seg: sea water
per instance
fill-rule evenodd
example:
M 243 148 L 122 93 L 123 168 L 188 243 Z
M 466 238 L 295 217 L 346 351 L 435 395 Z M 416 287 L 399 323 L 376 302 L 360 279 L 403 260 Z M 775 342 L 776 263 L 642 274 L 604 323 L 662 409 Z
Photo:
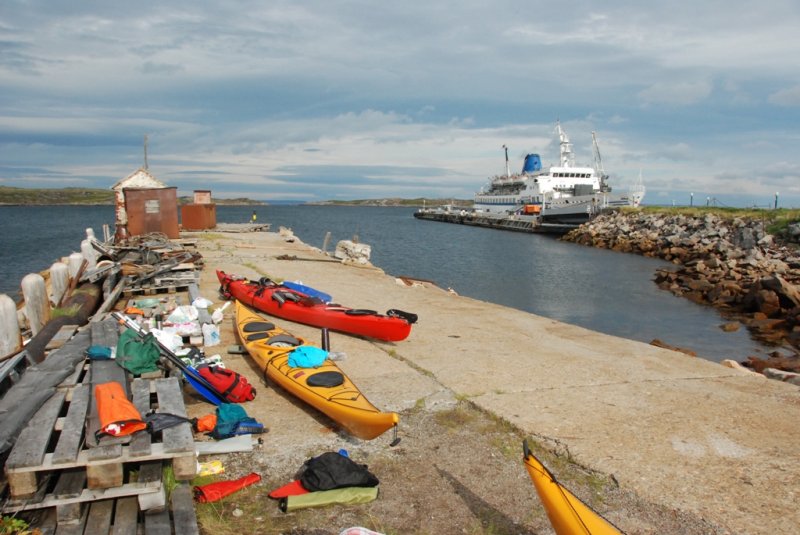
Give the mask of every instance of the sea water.
M 414 208 L 292 205 L 255 206 L 259 223 L 271 223 L 271 232 L 287 226 L 305 243 L 332 252 L 338 240 L 355 240 L 372 246 L 371 262 L 391 275 L 430 280 L 461 295 L 495 303 L 613 335 L 649 343 L 656 338 L 671 345 L 695 351 L 699 356 L 714 361 L 725 359 L 743 360 L 750 355 L 763 356 L 770 349 L 752 340 L 745 329 L 726 333 L 719 328 L 725 321 L 714 308 L 699 305 L 659 289 L 653 281 L 657 269 L 671 266 L 664 261 L 561 242 L 550 235 L 530 234 L 420 220 L 413 218 Z M 73 206 L 24 207 L 2 206 L 0 210 L 0 291 L 18 299 L 20 279 L 26 274 L 47 268 L 54 260 L 78 250 L 89 226 L 102 238 L 102 224 L 113 224 L 114 211 L 112 206 L 77 207 Z M 249 223 L 254 206 L 216 206 L 218 223 Z M 336 300 L 336 288 L 318 288 L 332 294 Z M 488 340 L 503 333 L 487 333 Z M 391 307 L 403 309 L 402 302 Z M 344 303 L 357 308 L 359 303 Z M 303 281 L 313 287 L 314 281 Z

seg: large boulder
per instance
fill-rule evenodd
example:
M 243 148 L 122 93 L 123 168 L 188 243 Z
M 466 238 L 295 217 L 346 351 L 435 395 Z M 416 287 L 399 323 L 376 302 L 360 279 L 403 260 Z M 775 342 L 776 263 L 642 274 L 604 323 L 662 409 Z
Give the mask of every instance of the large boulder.
M 780 276 L 776 275 L 769 277 L 765 277 L 760 280 L 760 284 L 762 288 L 774 292 L 778 297 L 781 307 L 785 309 L 791 309 L 800 306 L 800 290 L 797 285 L 790 284 Z

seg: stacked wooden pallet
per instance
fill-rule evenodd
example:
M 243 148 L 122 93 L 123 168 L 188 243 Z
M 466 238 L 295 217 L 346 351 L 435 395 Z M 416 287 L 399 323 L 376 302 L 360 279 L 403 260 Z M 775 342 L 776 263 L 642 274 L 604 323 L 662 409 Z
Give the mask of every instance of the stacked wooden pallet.
M 173 491 L 168 505 L 162 477 L 165 468 L 170 467 L 176 480 L 185 482 L 195 477 L 197 464 L 192 430 L 188 421 L 154 434 L 142 431 L 131 436 L 96 438 L 95 430 L 99 428 L 96 405 L 92 395 L 94 385 L 113 380 L 127 384 L 124 370 L 113 361 L 87 361 L 81 363 L 50 399 L 39 409 L 19 435 L 5 463 L 8 497 L 2 510 L 4 514 L 34 511 L 35 525 L 44 531 L 56 530 L 60 533 L 108 533 L 136 533 L 136 526 L 144 527 L 144 533 L 198 533 L 190 487 L 184 482 Z M 132 401 L 142 415 L 152 411 L 186 416 L 179 379 L 173 377 L 152 379 L 136 378 L 130 384 Z M 116 339 L 116 323 L 112 320 L 92 325 L 92 340 L 110 346 L 109 337 Z
M 199 273 L 195 271 L 173 271 L 147 280 L 139 283 L 135 283 L 128 286 L 123 290 L 123 295 L 127 297 L 134 295 L 154 295 L 168 293 L 175 293 L 179 291 L 186 291 L 190 284 L 196 284 L 199 279 Z

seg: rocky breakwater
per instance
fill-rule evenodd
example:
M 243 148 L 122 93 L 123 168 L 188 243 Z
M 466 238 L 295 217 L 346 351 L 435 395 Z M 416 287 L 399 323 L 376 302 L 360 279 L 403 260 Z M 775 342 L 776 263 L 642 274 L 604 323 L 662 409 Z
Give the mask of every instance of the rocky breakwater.
M 656 270 L 655 281 L 661 288 L 688 299 L 717 308 L 728 321 L 722 329 L 736 329 L 740 323 L 746 325 L 754 338 L 777 349 L 766 359 L 751 356 L 744 364 L 762 373 L 767 368 L 800 373 L 800 228 L 800 223 L 794 223 L 778 236 L 767 232 L 764 219 L 725 217 L 711 213 L 698 216 L 665 213 L 661 214 L 623 211 L 602 215 L 563 236 L 563 240 L 585 245 L 664 259 L 675 264 L 677 268 Z M 800 379 L 788 377 L 794 382 Z

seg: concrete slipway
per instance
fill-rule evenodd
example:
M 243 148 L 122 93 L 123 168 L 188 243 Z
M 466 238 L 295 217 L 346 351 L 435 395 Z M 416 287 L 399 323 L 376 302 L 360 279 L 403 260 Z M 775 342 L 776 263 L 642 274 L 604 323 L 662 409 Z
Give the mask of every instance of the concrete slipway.
M 797 533 L 800 520 L 797 503 L 800 482 L 800 390 L 793 386 L 643 343 L 610 336 L 513 309 L 462 297 L 425 284 L 407 285 L 378 269 L 343 265 L 297 240 L 291 242 L 275 232 L 225 233 L 224 237 L 194 233 L 206 264 L 201 284 L 204 295 L 217 295 L 215 268 L 256 279 L 265 274 L 275 278 L 300 281 L 331 293 L 343 304 L 382 311 L 396 307 L 420 315 L 408 340 L 383 346 L 399 358 L 375 357 L 360 363 L 348 360 L 348 372 L 365 391 L 383 393 L 370 398 L 389 410 L 402 411 L 443 385 L 532 435 L 569 451 L 576 461 L 602 473 L 613 474 L 623 488 L 633 490 L 654 503 L 693 513 L 740 533 Z M 371 342 L 333 333 L 332 348 L 354 354 Z M 295 256 L 296 260 L 277 260 L 278 255 Z

